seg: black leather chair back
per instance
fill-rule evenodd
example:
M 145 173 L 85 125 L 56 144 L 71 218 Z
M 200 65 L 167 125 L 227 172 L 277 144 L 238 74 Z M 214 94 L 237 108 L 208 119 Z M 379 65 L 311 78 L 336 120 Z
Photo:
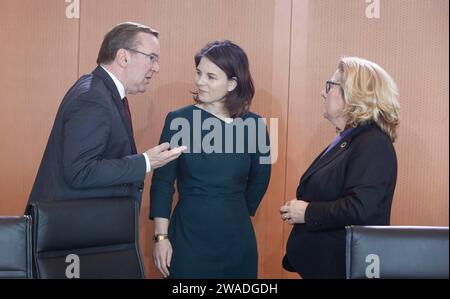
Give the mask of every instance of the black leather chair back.
M 347 226 L 346 263 L 347 278 L 355 278 L 359 279 L 370 278 L 449 278 L 449 237 L 448 227 L 379 226 Z
M 32 213 L 34 221 L 33 230 L 33 254 L 36 276 L 38 278 L 78 278 L 76 274 L 78 269 L 79 278 L 129 278 L 133 279 L 145 277 L 139 246 L 138 226 L 139 222 L 139 210 L 136 201 L 131 198 L 99 198 L 97 199 L 81 199 L 34 203 L 32 207 Z
M 31 216 L 17 217 L 8 217 L 0 216 L 0 278 L 32 278 L 32 268 L 31 245 Z

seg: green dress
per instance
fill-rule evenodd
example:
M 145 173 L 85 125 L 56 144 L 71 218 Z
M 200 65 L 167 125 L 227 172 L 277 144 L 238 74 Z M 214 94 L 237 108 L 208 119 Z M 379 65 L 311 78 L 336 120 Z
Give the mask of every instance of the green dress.
M 242 138 L 233 127 L 237 122 L 235 118 L 231 124 L 220 120 L 212 114 L 191 104 L 167 115 L 160 142 L 170 142 L 175 134 L 184 132 L 184 138 L 178 140 L 175 145 L 187 145 L 189 150 L 177 159 L 154 171 L 150 193 L 151 202 L 150 209 L 150 218 L 161 217 L 169 219 L 169 237 L 173 250 L 170 272 L 170 278 L 257 278 L 258 257 L 256 239 L 250 216 L 253 216 L 266 191 L 270 179 L 271 165 L 260 163 L 260 158 L 269 158 L 270 152 L 257 146 L 255 151 L 251 140 L 258 142 L 265 137 L 265 146 L 269 143 L 267 132 L 264 125 L 264 134 L 258 134 L 246 127 Z M 177 182 L 178 202 L 171 216 L 175 179 Z M 245 121 L 250 117 L 256 124 L 260 116 L 250 112 L 240 118 Z M 226 137 L 227 126 L 230 133 L 234 129 L 232 150 L 230 153 L 229 141 Z M 212 139 L 207 137 L 213 130 L 222 132 L 221 143 L 219 138 Z M 212 126 L 198 127 L 199 119 L 203 125 L 210 120 L 221 128 Z M 201 146 L 202 141 L 215 146 L 214 152 Z M 176 123 L 189 124 L 189 130 L 184 129 Z M 238 148 L 242 143 L 236 139 L 244 140 L 244 147 Z

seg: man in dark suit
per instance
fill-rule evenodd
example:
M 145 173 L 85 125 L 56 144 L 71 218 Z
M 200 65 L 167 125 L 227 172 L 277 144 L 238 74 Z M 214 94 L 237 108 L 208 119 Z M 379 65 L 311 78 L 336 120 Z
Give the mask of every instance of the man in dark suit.
M 150 27 L 135 23 L 128 22 L 117 25 L 105 36 L 97 58 L 97 67 L 92 73 L 83 76 L 70 88 L 60 105 L 28 203 L 78 198 L 133 196 L 140 204 L 145 175 L 153 169 L 160 167 L 177 158 L 184 148 L 176 148 L 169 150 L 169 144 L 165 143 L 148 150 L 142 154 L 137 153 L 133 132 L 131 116 L 126 95 L 145 92 L 153 75 L 159 72 L 159 61 L 160 47 L 158 38 L 159 33 Z

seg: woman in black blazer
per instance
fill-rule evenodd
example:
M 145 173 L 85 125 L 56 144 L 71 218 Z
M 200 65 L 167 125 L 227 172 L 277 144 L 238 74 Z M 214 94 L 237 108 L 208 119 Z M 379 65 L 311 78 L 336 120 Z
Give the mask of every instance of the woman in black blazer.
M 374 63 L 357 57 L 344 57 L 339 63 L 338 68 L 321 93 L 324 106 L 324 116 L 336 129 L 339 134 L 336 138 L 315 160 L 303 175 L 297 189 L 296 198 L 288 202 L 280 208 L 281 218 L 293 226 L 287 245 L 287 253 L 283 260 L 283 267 L 289 271 L 297 272 L 304 278 L 345 278 L 345 225 L 390 225 L 391 206 L 397 178 L 397 157 L 392 143 L 396 140 L 396 130 L 399 123 L 399 114 L 398 91 L 395 83 L 386 71 Z

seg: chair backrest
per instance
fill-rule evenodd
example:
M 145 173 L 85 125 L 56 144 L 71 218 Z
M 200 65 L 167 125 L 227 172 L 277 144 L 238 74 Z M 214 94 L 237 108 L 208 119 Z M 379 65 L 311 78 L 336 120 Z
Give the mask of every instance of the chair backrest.
M 136 201 L 132 198 L 99 198 L 95 199 L 80 199 L 33 203 L 32 212 L 34 222 L 33 229 L 33 255 L 36 278 L 145 278 L 144 270 L 139 247 L 138 225 L 139 221 L 139 210 Z
M 31 216 L 11 217 L 0 216 L 0 278 L 32 278 L 32 268 L 31 245 Z
M 346 261 L 346 271 L 348 279 L 379 278 L 449 278 L 449 254 L 448 227 L 388 226 L 347 226 Z

